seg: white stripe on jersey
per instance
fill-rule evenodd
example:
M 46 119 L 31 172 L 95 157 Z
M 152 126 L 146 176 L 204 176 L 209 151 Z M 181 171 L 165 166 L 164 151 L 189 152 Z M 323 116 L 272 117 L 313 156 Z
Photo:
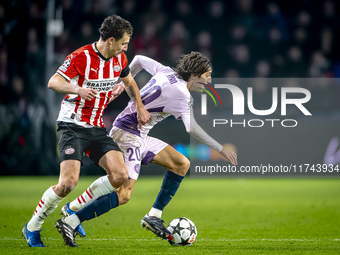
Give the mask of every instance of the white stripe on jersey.
M 86 65 L 85 76 L 85 80 L 88 80 L 89 78 L 90 68 L 91 62 L 91 58 L 89 54 L 89 51 L 88 50 L 84 50 L 84 52 L 86 56 L 87 61 Z
M 114 78 L 113 67 L 113 58 L 111 58 L 110 61 L 110 79 Z
M 98 120 L 97 123 L 94 123 L 94 120 L 97 114 L 97 111 L 93 110 L 90 118 L 90 124 L 95 125 L 93 126 L 97 126 L 98 124 Z M 94 107 L 97 108 L 98 108 L 100 101 L 100 94 L 97 94 L 95 101 Z
M 60 71 L 58 69 L 57 73 L 61 75 L 68 81 L 70 81 L 70 78 L 64 74 Z
M 104 72 L 103 68 L 104 70 L 105 60 L 101 59 L 100 58 L 99 72 L 98 70 L 99 74 L 98 72 L 98 78 L 99 80 L 103 80 L 103 70 Z
M 107 97 L 106 97 L 104 102 L 104 106 L 105 105 L 109 98 Z M 103 106 L 102 109 L 100 113 L 100 115 L 102 115 L 104 110 Z M 98 118 L 98 125 L 100 125 L 101 118 Z
M 105 60 L 101 59 L 100 60 L 100 61 L 98 73 L 98 79 L 100 80 L 104 80 L 103 77 L 103 71 L 105 63 Z M 93 126 L 97 126 L 99 125 L 98 120 L 99 122 L 99 117 L 96 123 L 94 122 L 95 118 L 97 115 L 97 111 L 93 110 L 90 119 L 90 124 L 95 125 Z M 97 93 L 96 97 L 95 98 L 94 109 L 99 108 L 100 100 L 100 93 Z
M 119 63 L 121 68 L 122 68 L 121 57 L 121 55 L 119 55 L 118 58 Z

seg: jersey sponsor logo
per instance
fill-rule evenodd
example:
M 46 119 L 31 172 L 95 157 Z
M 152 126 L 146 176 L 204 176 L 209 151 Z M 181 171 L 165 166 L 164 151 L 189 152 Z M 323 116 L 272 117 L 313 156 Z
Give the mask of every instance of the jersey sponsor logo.
M 66 59 L 62 66 L 58 69 L 62 70 L 64 73 L 66 71 L 69 66 L 71 61 L 69 57 L 68 59 Z
M 120 65 L 118 64 L 116 64 L 113 69 L 115 72 L 119 72 L 121 69 Z
M 91 70 L 97 73 L 98 69 L 91 68 Z
M 98 81 L 94 82 L 90 81 L 84 82 L 84 86 L 85 84 L 87 88 L 90 88 L 99 90 L 99 92 L 111 91 L 114 87 L 117 84 L 115 80 L 110 80 L 108 81 Z
M 75 151 L 75 149 L 71 147 L 72 148 L 68 148 L 65 150 L 65 154 L 68 154 L 69 155 L 74 153 Z

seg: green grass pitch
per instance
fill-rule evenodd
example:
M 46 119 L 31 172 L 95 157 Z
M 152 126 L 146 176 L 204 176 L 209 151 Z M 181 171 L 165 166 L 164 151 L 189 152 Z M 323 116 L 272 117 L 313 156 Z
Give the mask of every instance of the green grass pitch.
M 30 248 L 21 235 L 22 228 L 30 218 L 44 191 L 57 182 L 58 177 L 0 177 L 0 254 L 340 254 L 340 179 L 195 179 L 185 178 L 178 192 L 162 214 L 166 224 L 174 218 L 182 216 L 188 217 L 196 224 L 198 231 L 198 238 L 191 247 L 172 247 L 167 241 L 156 238 L 152 232 L 140 228 L 140 220 L 150 209 L 162 182 L 161 177 L 147 178 L 141 177 L 136 183 L 135 190 L 129 203 L 113 210 L 100 217 L 83 223 L 88 236 L 84 238 L 77 237 L 78 248 L 70 248 L 65 246 L 61 237 L 54 227 L 54 222 L 58 220 L 61 206 L 80 195 L 96 177 L 81 177 L 77 187 L 46 220 L 43 226 L 42 239 L 47 248 Z

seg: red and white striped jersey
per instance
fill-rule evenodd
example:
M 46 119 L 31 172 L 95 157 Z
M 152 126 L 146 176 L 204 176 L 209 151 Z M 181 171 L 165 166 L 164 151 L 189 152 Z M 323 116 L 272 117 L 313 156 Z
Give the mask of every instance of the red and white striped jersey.
M 102 118 L 103 112 L 106 106 L 119 77 L 125 77 L 129 74 L 130 70 L 127 64 L 128 63 L 126 55 L 122 52 L 118 57 L 113 57 L 109 59 L 105 59 L 102 55 L 96 48 L 95 43 L 91 45 L 87 45 L 80 48 L 67 56 L 63 65 L 59 67 L 57 73 L 61 75 L 72 84 L 85 88 L 91 88 L 99 90 L 96 96 L 91 100 L 86 100 L 75 94 L 67 94 L 64 98 L 61 104 L 61 109 L 57 121 L 69 122 L 83 126 L 105 127 Z

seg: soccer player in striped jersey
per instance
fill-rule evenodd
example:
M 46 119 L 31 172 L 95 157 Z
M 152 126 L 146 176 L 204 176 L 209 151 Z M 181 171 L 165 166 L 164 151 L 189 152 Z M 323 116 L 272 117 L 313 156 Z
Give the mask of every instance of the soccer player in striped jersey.
M 131 73 L 134 77 L 143 68 L 154 77 L 140 90 L 143 103 L 152 116 L 146 125 L 139 127 L 136 118 L 136 106 L 131 100 L 127 107 L 117 116 L 109 135 L 114 139 L 122 150 L 129 174 L 129 179 L 116 191 L 109 193 L 100 184 L 108 177 L 102 177 L 98 179 L 79 197 L 69 204 L 69 209 L 75 213 L 63 220 L 73 229 L 81 225 L 81 222 L 97 217 L 113 208 L 128 202 L 134 189 L 135 183 L 139 175 L 141 164 L 156 163 L 168 169 L 156 200 L 148 214 L 142 220 L 142 226 L 149 229 L 162 238 L 171 238 L 161 219 L 162 211 L 174 196 L 189 168 L 190 162 L 186 157 L 161 140 L 148 136 L 150 129 L 159 122 L 171 115 L 183 121 L 187 132 L 198 140 L 216 150 L 233 164 L 237 165 L 237 155 L 233 152 L 213 139 L 198 125 L 193 117 L 192 105 L 193 101 L 189 91 L 201 91 L 202 83 L 209 83 L 211 79 L 212 66 L 208 58 L 196 51 L 181 57 L 177 66 L 174 70 L 151 59 L 143 56 L 136 56 L 130 64 Z M 99 148 L 94 144 L 88 148 L 90 157 Z M 111 99 L 113 99 L 124 90 L 118 86 Z M 98 189 L 104 195 L 98 196 Z
M 133 29 L 129 22 L 118 16 L 113 15 L 106 18 L 99 29 L 100 37 L 98 41 L 90 45 L 86 45 L 67 56 L 65 62 L 51 78 L 48 84 L 49 88 L 59 93 L 67 94 L 61 104 L 61 109 L 57 120 L 60 157 L 60 175 L 59 182 L 45 191 L 31 219 L 24 227 L 22 232 L 30 247 L 45 247 L 40 237 L 41 226 L 48 215 L 52 213 L 64 197 L 68 195 L 78 183 L 80 168 L 83 163 L 83 154 L 88 147 L 95 144 L 97 150 L 89 156 L 93 162 L 106 170 L 107 174 L 105 179 L 100 185 L 108 192 L 113 192 L 128 180 L 128 172 L 121 152 L 118 145 L 108 136 L 102 118 L 103 112 L 107 105 L 119 78 L 124 82 L 127 92 L 136 107 L 137 114 L 136 118 L 140 127 L 148 122 L 151 116 L 146 110 L 142 102 L 138 88 L 130 72 L 127 59 L 124 53 L 127 49 Z M 60 220 L 56 222 L 56 227 L 66 241 L 65 236 L 71 234 L 67 224 Z M 79 227 L 77 233 L 85 235 Z M 76 243 L 65 243 L 70 246 L 76 246 Z

